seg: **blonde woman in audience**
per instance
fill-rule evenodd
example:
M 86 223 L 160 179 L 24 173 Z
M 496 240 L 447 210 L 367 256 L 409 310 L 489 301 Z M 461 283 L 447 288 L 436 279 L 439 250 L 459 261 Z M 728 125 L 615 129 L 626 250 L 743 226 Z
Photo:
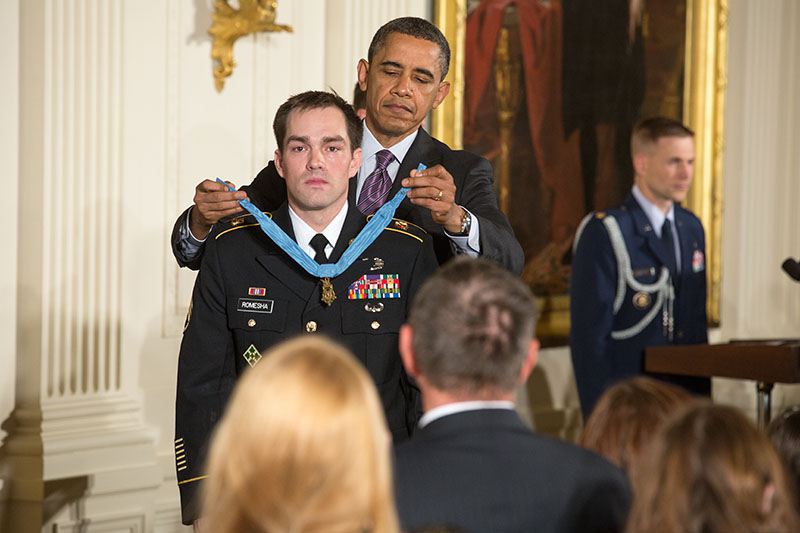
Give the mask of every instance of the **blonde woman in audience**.
M 581 438 L 580 444 L 586 448 L 597 453 L 618 466 L 631 478 L 639 460 L 641 452 L 650 441 L 663 422 L 679 408 L 692 400 L 692 396 L 684 389 L 652 378 L 639 376 L 616 384 L 603 393 L 586 422 Z
M 634 501 L 626 531 L 632 533 L 793 533 L 800 531 L 800 522 L 793 506 L 792 495 L 780 462 L 766 435 L 760 431 L 739 411 L 733 408 L 703 402 L 685 407 L 663 427 L 648 449 L 634 478 Z
M 377 392 L 368 374 L 346 350 L 327 340 L 306 336 L 277 346 L 240 380 L 211 446 L 206 484 L 203 529 L 217 533 L 362 533 L 396 533 L 398 529 L 391 479 L 390 438 Z

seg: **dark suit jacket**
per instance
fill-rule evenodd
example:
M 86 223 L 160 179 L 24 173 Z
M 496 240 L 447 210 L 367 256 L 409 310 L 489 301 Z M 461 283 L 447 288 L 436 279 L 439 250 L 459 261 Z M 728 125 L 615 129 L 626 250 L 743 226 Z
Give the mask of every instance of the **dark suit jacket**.
M 456 526 L 466 533 L 504 533 L 537 532 L 568 533 L 617 532 L 623 528 L 630 500 L 628 483 L 622 471 L 595 454 L 569 443 L 536 434 L 525 425 L 514 411 L 503 409 L 485 409 L 452 414 L 436 420 L 417 431 L 412 439 L 396 447 L 396 493 L 399 515 L 403 528 L 410 529 L 432 524 Z
M 309 274 L 266 236 L 252 216 L 246 213 L 222 220 L 212 231 L 195 285 L 179 358 L 176 409 L 176 448 L 177 476 L 181 493 L 184 524 L 198 517 L 194 502 L 198 478 L 202 478 L 207 444 L 213 429 L 220 418 L 238 377 L 257 362 L 247 359 L 256 352 L 262 354 L 280 341 L 309 332 L 326 335 L 348 348 L 366 368 L 377 386 L 391 432 L 396 441 L 407 438 L 413 430 L 420 413 L 418 391 L 411 383 L 403 369 L 397 346 L 398 331 L 405 319 L 412 299 L 421 284 L 437 267 L 429 237 L 409 224 L 393 221 L 347 270 L 331 280 L 337 297 L 330 307 L 321 302 L 321 281 Z M 350 286 L 365 275 L 398 275 L 399 297 L 360 299 L 349 293 Z M 351 205 L 331 259 L 334 263 L 365 224 L 364 216 Z M 274 221 L 289 235 L 294 237 L 286 205 L 274 212 Z
M 441 163 L 453 176 L 456 188 L 455 203 L 466 208 L 479 219 L 481 255 L 500 263 L 516 275 L 521 275 L 524 264 L 524 258 L 522 250 L 505 215 L 499 210 L 494 192 L 492 167 L 486 159 L 465 151 L 455 151 L 429 135 L 424 129 L 420 128 L 415 139 L 401 164 L 389 195 L 390 199 L 401 187 L 400 182 L 423 162 L 428 168 Z M 249 186 L 244 187 L 251 201 L 261 209 L 269 211 L 283 203 L 286 197 L 285 181 L 277 174 L 274 163 L 270 162 L 268 166 L 260 172 Z M 445 234 L 442 226 L 434 222 L 428 209 L 415 206 L 406 197 L 397 209 L 395 216 L 424 228 L 432 237 L 438 260 L 441 265 L 453 256 L 450 240 Z M 181 254 L 179 229 L 184 222 L 188 209 L 179 217 L 172 234 L 173 252 L 180 265 L 195 269 L 199 267 L 200 259 L 188 260 Z M 355 206 L 356 180 L 351 180 L 350 203 Z
M 643 366 L 644 349 L 648 346 L 707 343 L 705 250 L 704 231 L 698 218 L 679 205 L 675 205 L 675 220 L 681 251 L 681 270 L 674 310 L 674 324 L 672 341 L 665 332 L 660 311 L 642 332 L 632 338 L 619 340 L 611 338 L 611 332 L 625 329 L 639 322 L 657 302 L 655 297 L 650 297 L 648 305 L 634 304 L 637 292 L 627 285 L 621 308 L 615 316 L 612 305 L 618 288 L 618 272 L 617 263 L 603 219 L 604 216 L 614 216 L 618 223 L 629 255 L 634 278 L 641 283 L 650 284 L 656 281 L 665 262 L 665 251 L 646 215 L 631 193 L 621 207 L 593 215 L 586 225 L 576 247 L 572 262 L 570 348 L 583 414 L 587 416 L 603 391 L 617 381 L 644 373 Z M 671 381 L 699 394 L 709 394 L 711 381 L 702 378 L 655 376 Z

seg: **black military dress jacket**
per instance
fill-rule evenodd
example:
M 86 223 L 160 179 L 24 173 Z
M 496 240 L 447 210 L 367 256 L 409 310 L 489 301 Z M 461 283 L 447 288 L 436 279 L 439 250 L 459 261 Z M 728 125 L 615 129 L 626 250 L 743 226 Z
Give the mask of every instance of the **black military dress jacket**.
M 247 213 L 226 218 L 216 225 L 207 240 L 202 264 L 196 281 L 179 356 L 176 408 L 176 460 L 184 523 L 188 524 L 198 516 L 196 503 L 197 482 L 204 477 L 204 460 L 212 430 L 221 417 L 238 377 L 258 362 L 268 349 L 279 342 L 301 334 L 323 334 L 346 346 L 366 368 L 377 386 L 391 432 L 396 441 L 409 437 L 421 412 L 419 392 L 406 376 L 398 351 L 398 332 L 406 317 L 413 297 L 420 285 L 438 266 L 429 235 L 410 223 L 394 219 L 350 267 L 331 281 L 336 297 L 330 306 L 321 300 L 321 281 L 309 274 L 264 234 L 253 216 Z M 343 227 L 330 259 L 335 263 L 366 222 L 364 217 L 351 203 Z M 274 211 L 273 221 L 294 239 L 286 204 Z

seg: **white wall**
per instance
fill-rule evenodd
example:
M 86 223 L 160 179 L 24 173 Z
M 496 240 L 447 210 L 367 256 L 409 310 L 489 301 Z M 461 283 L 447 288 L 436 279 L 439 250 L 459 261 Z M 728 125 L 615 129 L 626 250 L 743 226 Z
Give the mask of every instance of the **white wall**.
M 800 4 L 793 0 L 762 2 L 751 0 L 730 0 L 728 86 L 726 112 L 726 139 L 723 208 L 721 316 L 720 338 L 724 341 L 739 338 L 800 338 L 800 284 L 790 279 L 779 267 L 785 258 L 800 256 L 800 148 L 800 105 L 796 96 L 800 93 Z M 753 412 L 755 404 L 754 383 L 719 379 L 715 386 L 715 398 L 741 406 Z M 773 413 L 785 406 L 800 402 L 800 386 L 776 386 Z
M 19 110 L 19 5 L 16 0 L 0 3 L 0 51 L 0 69 L 5 80 L 0 89 L 0 115 L 3 119 L 0 123 L 0 174 L 4 191 L 0 195 L 0 211 L 13 229 L 17 227 L 18 201 Z M 5 420 L 13 408 L 14 401 L 16 354 L 17 241 L 17 231 L 7 231 L 4 240 L 5 251 L 0 255 L 0 366 L 3 370 L 0 374 L 0 421 Z M 6 434 L 0 428 L 0 440 Z

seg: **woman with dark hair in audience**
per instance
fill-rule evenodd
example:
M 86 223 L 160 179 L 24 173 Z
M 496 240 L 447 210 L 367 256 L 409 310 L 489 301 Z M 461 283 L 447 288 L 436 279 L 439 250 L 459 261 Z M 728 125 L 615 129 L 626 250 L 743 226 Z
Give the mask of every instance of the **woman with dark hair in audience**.
M 795 493 L 796 509 L 800 510 L 800 404 L 785 409 L 779 416 L 772 420 L 768 428 L 768 434 L 791 479 Z
M 692 396 L 682 388 L 647 377 L 640 376 L 620 382 L 606 390 L 600 398 L 586 422 L 579 444 L 619 466 L 630 478 L 635 470 L 640 454 L 664 421 L 679 408 L 692 400 Z
M 626 532 L 631 533 L 795 533 L 800 531 L 800 520 L 794 508 L 793 497 L 780 461 L 767 436 L 735 408 L 702 402 L 688 405 L 666 423 L 647 450 L 633 480 L 634 500 Z
M 210 451 L 204 509 L 208 517 L 208 530 L 217 533 L 397 533 L 398 527 L 391 479 L 390 438 L 376 389 L 368 373 L 346 350 L 326 340 L 306 336 L 277 346 L 240 380 L 214 438 Z

